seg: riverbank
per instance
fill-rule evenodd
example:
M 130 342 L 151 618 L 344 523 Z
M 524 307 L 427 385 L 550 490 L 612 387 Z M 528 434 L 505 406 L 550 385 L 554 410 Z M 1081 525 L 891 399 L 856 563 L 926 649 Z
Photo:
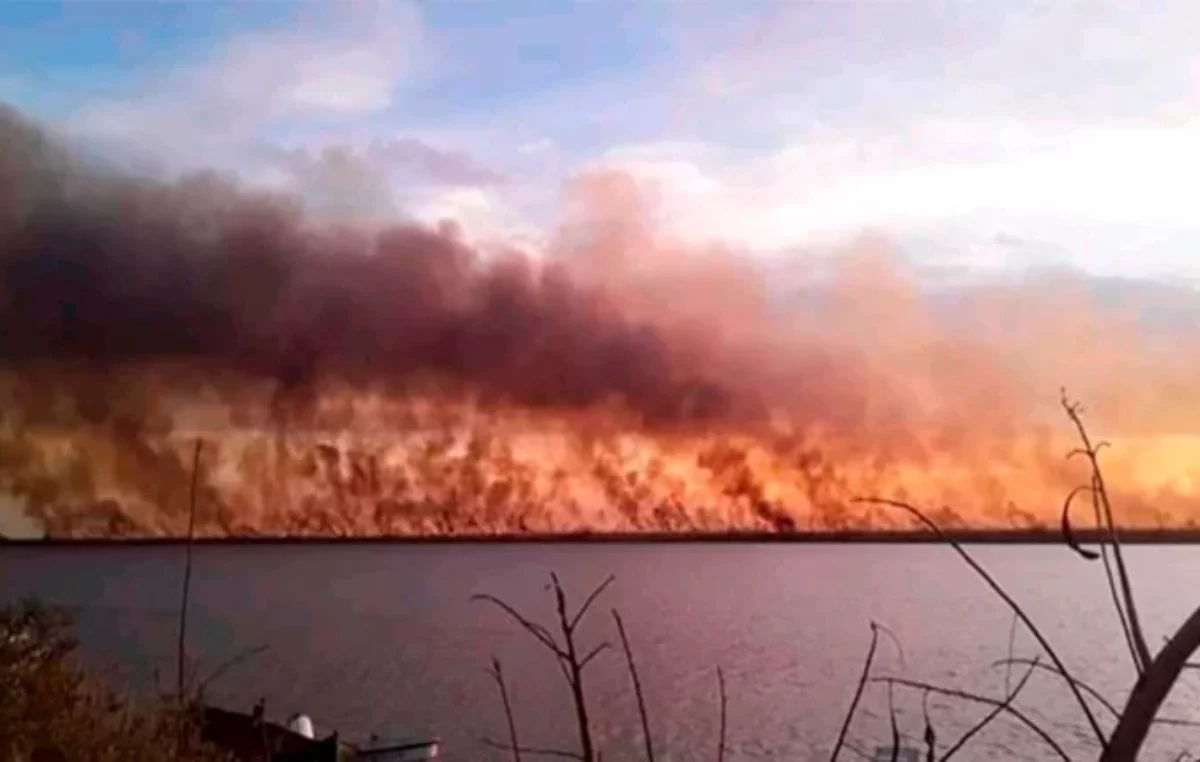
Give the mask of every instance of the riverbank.
M 193 542 L 200 545 L 439 544 L 658 543 L 667 544 L 685 543 L 704 544 L 728 543 L 867 544 L 927 544 L 944 542 L 936 533 L 920 530 L 909 531 L 787 532 L 672 532 L 608 533 L 598 532 L 365 536 L 355 537 L 274 536 L 198 537 Z M 1062 544 L 1064 540 L 1061 532 L 1047 529 L 996 530 L 992 529 L 946 530 L 945 536 L 957 542 L 967 544 Z M 91 546 L 168 545 L 183 544 L 186 540 L 180 537 L 153 537 L 81 538 L 52 537 L 33 539 L 0 538 L 0 543 L 11 545 L 58 546 Z M 1172 529 L 1136 529 L 1120 529 L 1120 540 L 1126 544 L 1200 544 L 1200 528 Z M 1081 529 L 1074 532 L 1075 539 L 1084 544 L 1098 543 L 1102 538 L 1102 532 Z

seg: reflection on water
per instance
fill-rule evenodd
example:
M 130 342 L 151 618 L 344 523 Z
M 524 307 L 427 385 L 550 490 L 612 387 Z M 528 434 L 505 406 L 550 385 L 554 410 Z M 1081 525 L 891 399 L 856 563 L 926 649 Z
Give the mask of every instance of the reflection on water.
M 857 680 L 873 620 L 885 625 L 902 641 L 903 652 L 882 640 L 876 669 L 998 696 L 1004 691 L 1004 670 L 991 664 L 1007 654 L 1011 615 L 947 549 L 935 546 L 823 545 L 364 545 L 200 547 L 195 556 L 190 644 L 201 677 L 247 649 L 266 645 L 270 649 L 235 666 L 210 687 L 212 696 L 247 711 L 260 695 L 274 717 L 302 711 L 346 736 L 377 732 L 434 732 L 443 738 L 449 760 L 504 759 L 479 745 L 480 737 L 506 737 L 498 695 L 485 670 L 492 653 L 504 662 L 523 742 L 563 746 L 572 743 L 569 693 L 551 659 L 493 608 L 467 600 L 475 592 L 495 593 L 549 625 L 554 605 L 545 588 L 550 570 L 557 570 L 569 592 L 581 596 L 611 572 L 618 577 L 580 631 L 587 646 L 614 637 L 609 608 L 620 609 L 635 649 L 661 760 L 714 758 L 717 741 L 717 664 L 727 673 L 730 759 L 825 759 Z M 10 548 L 0 551 L 0 597 L 33 594 L 76 608 L 88 655 L 95 665 L 142 686 L 171 684 L 182 549 L 162 547 Z M 1099 569 L 1054 546 L 977 548 L 977 554 L 1027 608 L 1072 668 L 1120 703 L 1132 672 Z M 1138 547 L 1128 550 L 1148 638 L 1156 644 L 1200 602 L 1200 594 L 1183 582 L 1200 578 L 1200 547 Z M 626 668 L 616 652 L 607 652 L 585 674 L 606 759 L 640 758 L 640 730 Z M 1034 676 L 1019 703 L 1034 719 L 1061 724 L 1057 734 L 1085 758 L 1091 747 L 1078 711 L 1053 676 Z M 1051 759 L 1046 749 L 1017 724 L 997 721 L 960 758 Z M 886 693 L 877 685 L 869 688 L 852 733 L 867 752 L 889 739 Z M 987 710 L 929 699 L 928 707 L 940 738 L 949 742 Z M 1172 759 L 1199 731 L 1156 728 L 1144 759 Z M 1200 684 L 1193 672 L 1176 689 L 1167 707 L 1171 716 L 1200 719 Z M 901 730 L 917 740 L 924 729 L 921 694 L 896 693 Z M 1017 656 L 1035 655 L 1033 640 L 1024 634 L 1016 642 Z

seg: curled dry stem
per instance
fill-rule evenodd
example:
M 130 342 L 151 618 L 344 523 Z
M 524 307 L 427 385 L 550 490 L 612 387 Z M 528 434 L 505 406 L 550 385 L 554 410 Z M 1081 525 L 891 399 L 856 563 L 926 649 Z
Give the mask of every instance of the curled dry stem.
M 1118 610 L 1126 620 L 1135 666 L 1140 674 L 1145 671 L 1152 659 L 1139 619 L 1128 572 L 1124 561 L 1119 535 L 1114 518 L 1110 498 L 1099 462 L 1099 453 L 1107 443 L 1103 442 L 1093 443 L 1082 420 L 1083 406 L 1069 400 L 1064 389 L 1061 396 L 1061 405 L 1073 425 L 1082 444 L 1081 448 L 1072 452 L 1070 456 L 1081 455 L 1088 460 L 1093 479 L 1093 491 L 1098 503 L 1111 546 L 1116 572 L 1116 580 L 1120 590 L 1120 602 Z

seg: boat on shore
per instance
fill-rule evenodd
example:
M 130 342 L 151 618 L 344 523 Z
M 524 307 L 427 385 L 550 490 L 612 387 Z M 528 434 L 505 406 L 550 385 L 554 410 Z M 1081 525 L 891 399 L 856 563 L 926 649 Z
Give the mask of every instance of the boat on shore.
M 318 739 L 311 719 L 301 714 L 293 715 L 285 725 L 265 720 L 262 701 L 249 714 L 213 707 L 203 707 L 200 722 L 202 740 L 223 750 L 238 762 L 423 762 L 437 758 L 441 750 L 440 740 L 436 738 L 381 737 L 373 735 L 361 743 L 344 742 L 336 731 Z

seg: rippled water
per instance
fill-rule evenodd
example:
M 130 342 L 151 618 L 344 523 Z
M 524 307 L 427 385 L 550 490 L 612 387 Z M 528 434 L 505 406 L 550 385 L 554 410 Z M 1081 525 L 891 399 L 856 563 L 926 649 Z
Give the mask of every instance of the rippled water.
M 830 545 L 366 545 L 202 547 L 196 550 L 190 644 L 202 675 L 249 647 L 270 648 L 226 672 L 210 689 L 224 703 L 246 710 L 262 695 L 272 717 L 303 711 L 348 737 L 375 731 L 431 732 L 443 738 L 449 760 L 505 759 L 480 745 L 480 737 L 504 738 L 504 720 L 495 686 L 485 671 L 492 653 L 501 659 L 508 675 L 523 744 L 569 746 L 572 728 L 568 691 L 553 661 L 497 611 L 468 598 L 478 592 L 497 594 L 550 626 L 554 607 L 545 583 L 556 569 L 572 595 L 581 596 L 611 572 L 618 577 L 580 629 L 585 646 L 616 636 L 610 610 L 618 607 L 629 631 L 645 690 L 659 759 L 716 759 L 718 708 L 716 666 L 722 665 L 728 682 L 729 759 L 826 759 L 868 648 L 872 619 L 896 634 L 904 652 L 882 640 L 875 670 L 998 696 L 1004 691 L 1005 671 L 991 664 L 1007 654 L 1012 616 L 947 548 L 938 546 Z M 11 548 L 0 551 L 0 597 L 32 594 L 76 608 L 88 654 L 96 665 L 145 686 L 160 668 L 164 686 L 173 678 L 174 614 L 182 572 L 182 547 Z M 1099 566 L 1087 564 L 1056 546 L 987 546 L 974 550 L 1033 615 L 1072 669 L 1120 704 L 1132 673 Z M 1156 646 L 1200 601 L 1200 547 L 1142 547 L 1127 551 L 1148 637 Z M 628 674 L 619 649 L 603 654 L 586 673 L 605 760 L 640 759 L 641 736 Z M 1051 728 L 1075 759 L 1095 758 L 1095 747 L 1069 694 L 1050 676 L 1034 676 L 1017 705 Z M 995 723 L 957 759 L 1057 759 L 1033 734 L 1009 720 Z M 869 689 L 851 735 L 866 749 L 889 738 L 886 690 L 877 684 Z M 943 745 L 960 734 L 985 710 L 930 698 L 928 709 Z M 1173 759 L 1182 748 L 1200 746 L 1200 729 L 1156 729 L 1143 759 Z M 917 739 L 923 731 L 922 696 L 899 688 L 894 697 L 902 732 Z M 1169 701 L 1169 714 L 1200 721 L 1200 679 L 1187 675 Z M 1015 650 L 1019 657 L 1038 653 L 1029 635 L 1019 634 Z

